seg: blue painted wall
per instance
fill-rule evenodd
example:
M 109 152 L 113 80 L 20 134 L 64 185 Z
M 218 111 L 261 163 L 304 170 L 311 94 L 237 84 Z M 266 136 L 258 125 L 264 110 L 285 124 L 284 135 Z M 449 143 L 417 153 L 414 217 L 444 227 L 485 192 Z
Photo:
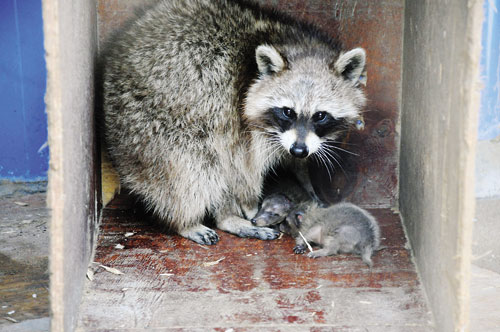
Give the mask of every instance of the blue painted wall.
M 481 94 L 481 106 L 478 136 L 479 140 L 489 140 L 500 136 L 500 41 L 500 0 L 485 0 L 484 7 L 485 20 L 483 24 L 482 39 L 481 72 L 481 76 L 484 87 Z
M 46 70 L 44 58 L 42 13 L 41 0 L 0 0 L 0 178 L 15 181 L 38 181 L 47 179 L 49 153 L 45 143 L 47 139 L 47 120 L 45 112 L 44 98 L 46 81 Z

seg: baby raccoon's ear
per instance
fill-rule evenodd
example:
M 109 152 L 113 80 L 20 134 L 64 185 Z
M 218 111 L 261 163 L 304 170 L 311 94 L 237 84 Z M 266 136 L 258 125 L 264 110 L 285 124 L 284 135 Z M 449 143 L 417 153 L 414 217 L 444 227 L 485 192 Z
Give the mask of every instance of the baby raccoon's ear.
M 361 48 L 356 48 L 345 53 L 341 54 L 334 64 L 334 70 L 341 76 L 345 79 L 349 81 L 354 85 L 358 85 L 361 84 L 366 85 L 366 73 L 365 69 L 366 55 L 365 50 Z
M 301 212 L 295 212 L 295 216 L 294 221 L 297 228 L 298 226 L 298 229 L 301 225 L 304 217 L 304 213 L 300 211 Z
M 281 71 L 285 68 L 285 61 L 279 53 L 274 47 L 267 45 L 259 45 L 256 50 L 256 60 L 259 71 L 261 75 L 269 75 L 277 73 Z

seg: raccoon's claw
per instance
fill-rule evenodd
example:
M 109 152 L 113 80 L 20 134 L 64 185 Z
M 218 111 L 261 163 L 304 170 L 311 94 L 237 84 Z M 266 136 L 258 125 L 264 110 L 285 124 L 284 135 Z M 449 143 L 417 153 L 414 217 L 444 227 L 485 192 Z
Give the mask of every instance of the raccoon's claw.
M 319 255 L 318 256 L 317 251 L 312 251 L 314 252 L 309 252 L 307 255 L 307 257 L 312 258 L 317 258 L 322 256 L 323 255 Z
M 255 238 L 263 240 L 273 240 L 279 237 L 280 232 L 274 229 L 265 227 L 249 227 L 247 228 L 241 229 L 238 235 L 238 236 L 242 237 L 246 237 Z
M 307 256 L 310 258 L 315 258 L 328 256 L 332 254 L 332 253 L 324 249 L 319 249 L 321 250 L 316 250 L 308 253 Z
M 307 248 L 303 245 L 296 245 L 293 249 L 295 254 L 301 254 L 305 253 L 306 249 Z
M 217 233 L 211 229 L 202 225 L 182 231 L 178 234 L 189 239 L 199 244 L 206 245 L 212 245 L 216 244 L 219 240 Z
M 202 244 L 211 245 L 216 244 L 219 240 L 219 238 L 216 232 L 212 230 L 210 230 L 205 233 L 197 232 L 196 234 L 199 239 L 201 239 L 201 242 L 199 242 L 195 240 L 194 241 L 199 243 Z

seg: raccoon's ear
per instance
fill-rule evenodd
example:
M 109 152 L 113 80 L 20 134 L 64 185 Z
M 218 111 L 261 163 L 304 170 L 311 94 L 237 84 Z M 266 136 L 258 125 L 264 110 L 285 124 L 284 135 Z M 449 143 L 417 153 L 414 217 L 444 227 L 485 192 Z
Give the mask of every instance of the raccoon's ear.
M 269 75 L 277 73 L 281 71 L 285 68 L 285 62 L 283 58 L 275 48 L 271 46 L 267 45 L 261 45 L 256 48 L 256 60 L 259 71 L 261 75 Z
M 335 71 L 345 79 L 352 82 L 355 85 L 363 84 L 364 86 L 366 83 L 366 73 L 365 68 L 366 54 L 364 49 L 360 48 L 356 48 L 352 50 L 340 55 L 334 65 Z
M 295 212 L 295 216 L 294 220 L 296 227 L 300 228 L 301 225 L 304 217 L 304 213 L 300 211 L 301 212 Z

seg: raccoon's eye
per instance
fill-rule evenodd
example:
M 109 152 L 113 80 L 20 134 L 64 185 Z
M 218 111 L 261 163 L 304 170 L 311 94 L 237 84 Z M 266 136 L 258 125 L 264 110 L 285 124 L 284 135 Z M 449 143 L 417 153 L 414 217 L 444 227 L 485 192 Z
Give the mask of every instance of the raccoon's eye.
M 291 119 L 295 118 L 295 111 L 294 113 L 293 109 L 287 107 L 283 107 L 282 110 L 284 116 Z
M 321 122 L 322 121 L 326 118 L 327 114 L 326 112 L 318 112 L 314 114 L 312 118 L 313 120 L 313 121 L 317 122 Z

